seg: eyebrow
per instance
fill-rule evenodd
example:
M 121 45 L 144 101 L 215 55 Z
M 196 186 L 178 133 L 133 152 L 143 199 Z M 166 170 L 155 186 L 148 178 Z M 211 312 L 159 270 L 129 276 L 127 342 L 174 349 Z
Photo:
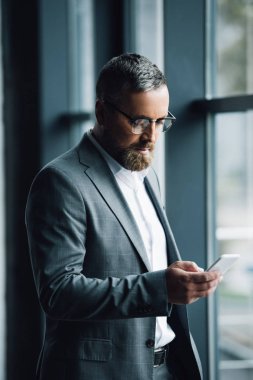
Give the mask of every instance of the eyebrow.
M 131 117 L 132 120 L 139 119 L 143 119 L 154 120 L 154 119 L 145 115 L 139 115 Z M 164 116 L 158 118 L 155 120 L 165 119 L 168 115 L 168 111 L 167 114 Z

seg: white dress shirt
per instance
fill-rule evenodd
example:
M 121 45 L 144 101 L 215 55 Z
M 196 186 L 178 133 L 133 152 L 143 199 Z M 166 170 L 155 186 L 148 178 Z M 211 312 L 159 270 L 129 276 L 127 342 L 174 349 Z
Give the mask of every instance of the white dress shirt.
M 146 190 L 144 183 L 144 179 L 147 174 L 148 169 L 139 172 L 135 171 L 133 172 L 124 168 L 108 154 L 94 138 L 90 131 L 88 134 L 89 138 L 103 156 L 114 176 L 126 200 L 136 222 L 146 250 L 150 265 L 153 271 L 160 270 L 167 268 L 167 255 L 166 240 L 163 228 L 158 217 L 155 209 Z M 176 335 L 167 323 L 167 317 L 156 317 L 155 349 L 161 347 L 167 344 L 173 340 Z

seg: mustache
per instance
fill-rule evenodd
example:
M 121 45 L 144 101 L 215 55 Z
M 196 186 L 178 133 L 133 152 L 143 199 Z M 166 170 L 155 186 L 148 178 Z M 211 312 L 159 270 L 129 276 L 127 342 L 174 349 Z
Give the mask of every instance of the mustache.
M 148 149 L 152 151 L 154 150 L 155 144 L 150 142 L 141 142 L 143 143 L 133 144 L 129 147 L 132 149 Z

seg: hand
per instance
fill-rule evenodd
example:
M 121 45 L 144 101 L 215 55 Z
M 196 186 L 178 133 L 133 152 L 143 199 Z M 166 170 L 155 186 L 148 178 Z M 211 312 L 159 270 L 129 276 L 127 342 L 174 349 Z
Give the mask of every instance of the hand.
M 207 296 L 214 292 L 222 277 L 219 272 L 204 272 L 203 269 L 199 268 L 196 263 L 188 261 L 177 261 L 169 266 L 166 271 L 166 275 L 168 295 L 168 302 L 175 304 L 189 304 L 194 302 L 198 300 L 199 298 Z

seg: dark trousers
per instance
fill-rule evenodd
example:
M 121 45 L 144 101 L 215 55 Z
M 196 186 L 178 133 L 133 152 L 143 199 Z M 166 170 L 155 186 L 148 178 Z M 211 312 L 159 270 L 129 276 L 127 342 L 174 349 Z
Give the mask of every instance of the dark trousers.
M 154 374 L 153 379 L 156 380 L 174 380 L 175 378 L 169 371 L 169 370 L 166 364 L 163 364 L 159 366 L 154 368 Z

